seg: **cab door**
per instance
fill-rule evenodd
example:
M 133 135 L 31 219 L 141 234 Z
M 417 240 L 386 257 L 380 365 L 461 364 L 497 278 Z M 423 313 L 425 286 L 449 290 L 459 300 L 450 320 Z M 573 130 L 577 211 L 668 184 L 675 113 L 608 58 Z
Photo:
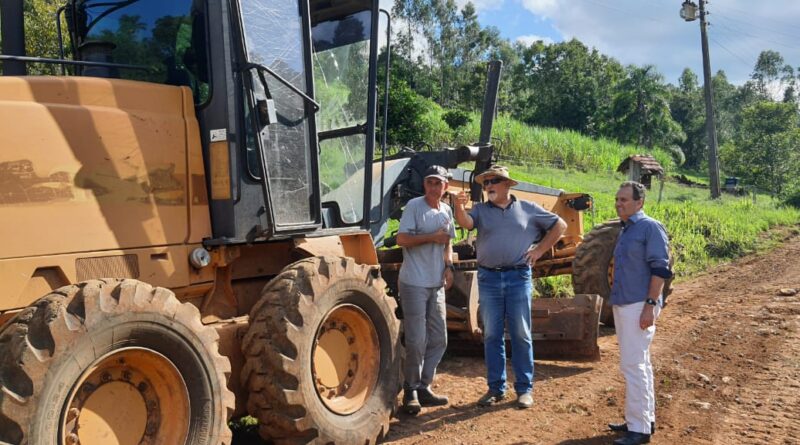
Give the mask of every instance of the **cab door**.
M 256 168 L 251 168 L 251 174 L 260 178 L 263 185 L 266 204 L 264 210 L 271 221 L 264 234 L 302 232 L 316 229 L 321 226 L 317 156 L 317 142 L 314 112 L 312 71 L 311 66 L 308 2 L 300 0 L 240 0 L 238 4 L 241 18 L 241 33 L 245 59 L 240 66 L 244 89 L 248 137 L 256 148 L 250 160 L 255 161 Z

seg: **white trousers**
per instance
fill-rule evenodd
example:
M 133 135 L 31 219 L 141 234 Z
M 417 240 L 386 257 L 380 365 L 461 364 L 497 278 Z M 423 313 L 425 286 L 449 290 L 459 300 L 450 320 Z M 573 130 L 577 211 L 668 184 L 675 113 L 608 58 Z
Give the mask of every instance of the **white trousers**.
M 625 418 L 629 431 L 647 434 L 651 434 L 651 422 L 655 422 L 655 403 L 654 380 L 649 349 L 656 330 L 655 324 L 644 330 L 640 328 L 639 321 L 645 302 L 624 305 L 616 305 L 612 307 L 620 354 L 620 368 L 626 382 L 625 403 Z M 659 304 L 656 308 L 655 319 L 657 319 L 661 309 Z

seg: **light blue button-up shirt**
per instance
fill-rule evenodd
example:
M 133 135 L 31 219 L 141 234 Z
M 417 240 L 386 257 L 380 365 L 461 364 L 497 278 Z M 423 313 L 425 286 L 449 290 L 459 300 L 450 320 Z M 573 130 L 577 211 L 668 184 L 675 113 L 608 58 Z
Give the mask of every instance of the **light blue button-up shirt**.
M 629 218 L 618 238 L 614 253 L 614 275 L 611 293 L 611 305 L 621 305 L 645 301 L 648 297 L 651 278 L 654 275 L 666 278 L 671 275 L 669 267 L 669 243 L 666 231 L 661 223 L 647 216 L 641 210 Z

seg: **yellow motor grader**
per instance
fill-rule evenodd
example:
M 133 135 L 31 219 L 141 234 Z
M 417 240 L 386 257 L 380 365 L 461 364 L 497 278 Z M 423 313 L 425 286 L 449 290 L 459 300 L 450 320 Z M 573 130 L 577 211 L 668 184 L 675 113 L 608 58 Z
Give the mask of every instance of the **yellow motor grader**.
M 492 160 L 490 106 L 481 144 L 438 152 L 441 159 L 408 152 L 390 158 L 376 149 L 378 1 L 266 0 L 68 0 L 55 15 L 59 54 L 27 54 L 23 0 L 0 0 L 2 43 L 0 89 L 0 309 L 0 444 L 230 444 L 228 420 L 248 414 L 257 419 L 262 437 L 285 443 L 373 443 L 386 433 L 400 386 L 401 334 L 392 276 L 399 263 L 398 250 L 382 249 L 387 220 L 397 214 L 419 183 L 421 163 L 439 163 L 452 168 L 473 160 L 477 170 Z M 598 296 L 581 298 L 534 303 L 537 340 L 551 349 L 596 358 Z M 570 223 L 571 228 L 551 255 L 536 266 L 538 276 L 569 272 L 572 255 L 580 243 L 586 196 L 549 192 L 536 194 Z M 459 283 L 448 298 L 452 337 L 479 338 L 474 260 L 467 245 L 459 250 Z M 29 69 L 51 65 L 60 75 L 29 75 Z

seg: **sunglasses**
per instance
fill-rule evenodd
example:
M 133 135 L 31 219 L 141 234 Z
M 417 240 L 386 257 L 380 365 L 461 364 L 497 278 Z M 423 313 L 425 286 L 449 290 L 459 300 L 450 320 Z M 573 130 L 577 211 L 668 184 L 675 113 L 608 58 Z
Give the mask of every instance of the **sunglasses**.
M 487 179 L 483 181 L 483 186 L 486 187 L 491 184 L 498 184 L 502 182 L 506 181 L 506 178 L 498 177 L 490 179 Z

